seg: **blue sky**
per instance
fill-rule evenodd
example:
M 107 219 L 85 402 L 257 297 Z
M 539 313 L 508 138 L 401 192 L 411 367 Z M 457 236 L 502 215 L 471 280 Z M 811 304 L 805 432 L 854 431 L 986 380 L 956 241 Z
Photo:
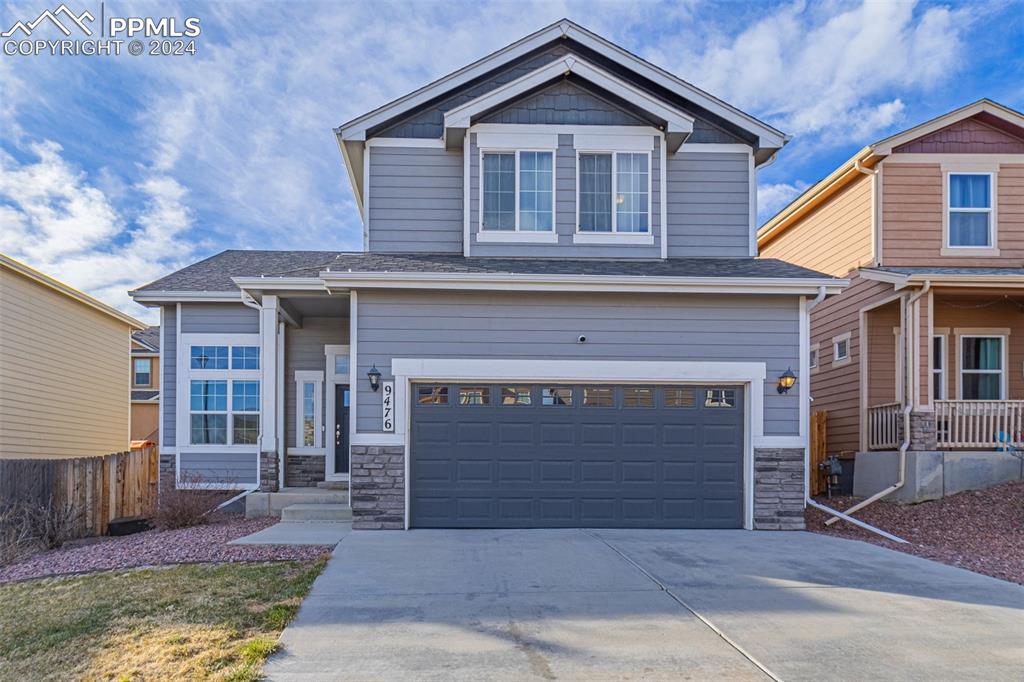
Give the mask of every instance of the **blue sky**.
M 0 56 L 0 249 L 150 322 L 154 315 L 131 302 L 125 291 L 225 248 L 359 249 L 361 228 L 332 128 L 565 16 L 793 135 L 793 140 L 758 177 L 762 220 L 865 144 L 984 96 L 1024 110 L 1024 2 L 855 2 L 469 2 L 361 3 L 275 2 L 109 2 L 104 5 L 108 16 L 200 17 L 196 56 Z M 9 2 L 0 8 L 2 30 L 59 3 Z M 74 0 L 68 7 L 98 13 L 98 2 Z

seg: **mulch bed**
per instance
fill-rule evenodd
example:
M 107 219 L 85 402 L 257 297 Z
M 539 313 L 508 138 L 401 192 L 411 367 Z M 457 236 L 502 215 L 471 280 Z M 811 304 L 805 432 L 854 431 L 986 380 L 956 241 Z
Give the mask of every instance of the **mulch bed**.
M 898 505 L 882 501 L 873 504 L 855 514 L 860 520 L 907 540 L 909 545 L 895 543 L 842 521 L 830 527 L 823 525 L 828 515 L 810 507 L 806 513 L 807 530 L 864 541 L 1024 585 L 1024 482 L 1013 482 L 979 491 L 964 492 L 938 500 L 912 505 Z M 817 498 L 820 502 L 841 511 L 853 505 L 858 499 L 849 497 Z
M 269 517 L 249 519 L 240 514 L 225 514 L 215 522 L 195 527 L 165 531 L 153 530 L 122 537 L 99 538 L 36 554 L 11 565 L 0 568 L 0 583 L 50 576 L 161 565 L 189 563 L 254 562 L 314 559 L 333 549 L 326 545 L 287 546 L 283 545 L 226 545 L 228 541 L 248 535 L 275 524 L 279 519 Z

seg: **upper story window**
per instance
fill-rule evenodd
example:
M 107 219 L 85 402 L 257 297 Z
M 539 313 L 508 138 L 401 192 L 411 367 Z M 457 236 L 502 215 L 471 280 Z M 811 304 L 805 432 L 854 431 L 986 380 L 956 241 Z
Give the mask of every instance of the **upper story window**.
M 994 246 L 992 186 L 993 177 L 992 173 L 948 173 L 948 247 L 989 248 Z
M 650 229 L 650 154 L 646 152 L 581 152 L 579 156 L 578 201 L 579 212 L 578 232 L 590 232 L 648 233 Z
M 530 151 L 482 152 L 482 229 L 497 231 L 554 232 L 554 151 Z
M 136 358 L 134 361 L 134 375 L 133 384 L 136 386 L 152 386 L 152 359 L 148 358 Z
M 229 346 L 193 345 L 190 349 L 190 369 L 225 370 L 229 368 Z M 230 368 L 238 370 L 259 370 L 259 346 L 231 346 L 230 351 Z

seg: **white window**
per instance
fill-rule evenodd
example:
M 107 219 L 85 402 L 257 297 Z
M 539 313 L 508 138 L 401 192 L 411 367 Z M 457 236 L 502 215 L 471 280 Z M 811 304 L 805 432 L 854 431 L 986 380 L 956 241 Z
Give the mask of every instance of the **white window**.
M 961 399 L 972 400 L 998 400 L 1005 399 L 1005 360 L 1006 336 L 964 335 L 959 337 L 960 345 L 960 376 L 959 387 Z
M 650 232 L 650 186 L 651 180 L 649 152 L 601 152 L 587 151 L 578 153 L 577 204 L 578 210 L 577 231 L 588 233 L 634 233 L 646 234 Z
M 136 358 L 134 361 L 134 373 L 133 384 L 136 386 L 152 386 L 152 358 Z
M 932 392 L 934 400 L 942 400 L 946 399 L 946 376 L 945 372 L 946 360 L 946 337 L 943 335 L 934 335 L 932 338 Z
M 850 359 L 850 347 L 851 333 L 847 332 L 832 339 L 833 351 L 833 356 L 832 365 L 846 364 Z
M 295 371 L 296 416 L 295 433 L 295 447 L 302 449 L 318 449 L 323 447 L 323 410 L 322 405 L 324 376 L 323 372 L 315 371 Z
M 481 151 L 481 231 L 545 232 L 554 233 L 554 162 L 555 152 L 551 150 L 521 150 L 517 151 Z
M 947 248 L 994 248 L 993 193 L 994 174 L 990 173 L 949 172 L 947 176 Z
M 816 369 L 818 366 L 818 357 L 820 346 L 819 344 L 814 344 L 810 347 L 809 354 L 809 369 Z
M 179 395 L 187 398 L 179 402 L 179 443 L 182 448 L 212 452 L 235 448 L 255 450 L 261 433 L 261 380 L 258 335 L 227 336 L 212 334 L 182 334 L 179 361 L 180 372 Z

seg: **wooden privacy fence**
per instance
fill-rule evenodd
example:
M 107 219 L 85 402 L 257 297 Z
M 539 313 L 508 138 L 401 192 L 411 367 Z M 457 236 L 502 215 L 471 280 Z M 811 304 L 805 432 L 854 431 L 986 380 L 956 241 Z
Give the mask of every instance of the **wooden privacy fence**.
M 74 538 L 106 534 L 108 522 L 121 517 L 149 516 L 155 511 L 158 491 L 159 461 L 156 447 L 141 449 L 102 456 L 68 459 L 25 460 L 15 459 L 0 460 L 0 505 L 18 504 L 45 505 L 52 501 L 55 507 L 73 509 L 76 519 Z
M 827 433 L 827 421 L 828 415 L 827 411 L 819 411 L 812 414 L 810 420 L 810 437 L 809 441 L 810 455 L 810 477 L 811 496 L 823 495 L 826 489 L 826 473 L 820 465 L 824 463 L 826 459 Z

